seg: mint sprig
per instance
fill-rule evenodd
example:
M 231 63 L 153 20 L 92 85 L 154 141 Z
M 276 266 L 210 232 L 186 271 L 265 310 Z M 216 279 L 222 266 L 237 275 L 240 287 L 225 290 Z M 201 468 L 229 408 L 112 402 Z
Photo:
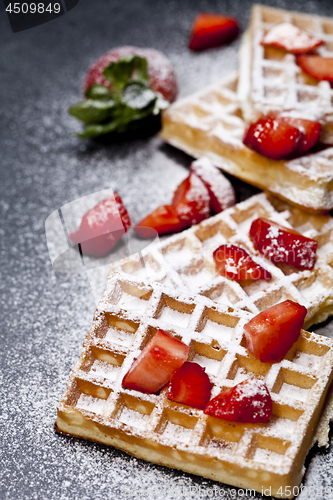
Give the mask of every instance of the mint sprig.
M 77 135 L 82 138 L 92 138 L 111 133 L 122 133 L 136 130 L 151 116 L 156 116 L 170 104 L 161 95 L 150 88 L 146 58 L 135 56 L 126 56 L 106 67 L 103 72 L 104 76 L 110 83 L 111 89 L 99 84 L 91 84 L 85 95 L 87 99 L 69 108 L 69 113 L 84 122 L 84 131 Z

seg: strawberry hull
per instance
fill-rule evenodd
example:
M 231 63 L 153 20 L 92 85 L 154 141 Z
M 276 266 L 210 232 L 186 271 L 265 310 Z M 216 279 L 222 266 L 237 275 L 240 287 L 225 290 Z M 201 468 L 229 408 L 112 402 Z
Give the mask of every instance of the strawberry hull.
M 310 270 L 314 268 L 316 257 L 316 251 L 318 246 L 318 242 L 306 237 L 291 229 L 287 228 L 267 219 L 259 218 L 252 222 L 249 234 L 254 246 L 258 251 L 271 259 L 276 264 L 287 263 L 299 269 L 306 269 Z

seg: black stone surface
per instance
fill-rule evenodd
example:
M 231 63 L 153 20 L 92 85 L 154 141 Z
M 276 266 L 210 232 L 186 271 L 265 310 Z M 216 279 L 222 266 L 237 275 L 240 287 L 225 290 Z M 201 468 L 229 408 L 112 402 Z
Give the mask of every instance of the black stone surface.
M 0 406 L 0 499 L 16 500 L 45 499 L 51 500 L 148 498 L 179 499 L 254 497 L 239 490 L 180 472 L 146 463 L 111 448 L 56 435 L 53 430 L 57 402 L 63 392 L 69 371 L 78 358 L 84 336 L 90 325 L 95 305 L 87 275 L 57 273 L 53 270 L 47 248 L 44 225 L 49 214 L 72 200 L 111 187 L 120 192 L 135 223 L 154 207 L 169 200 L 177 183 L 185 177 L 190 161 L 186 155 L 165 144 L 156 136 L 106 145 L 81 141 L 72 134 L 79 129 L 79 124 L 67 114 L 67 108 L 79 99 L 85 71 L 94 59 L 113 47 L 128 44 L 159 49 L 171 59 L 176 68 L 181 96 L 188 95 L 236 69 L 239 40 L 224 48 L 193 54 L 187 48 L 190 25 L 199 11 L 224 12 L 237 16 L 243 28 L 247 25 L 251 2 L 247 0 L 220 1 L 208 0 L 129 0 L 97 1 L 81 0 L 75 8 L 58 19 L 26 31 L 13 34 L 2 3 L 0 7 L 0 159 L 1 167 L 0 200 L 1 289 L 0 368 L 1 391 Z M 329 449 L 310 452 L 301 499 L 333 499 L 333 450 L 331 441 Z M 300 2 L 281 0 L 264 2 L 270 5 L 318 14 L 333 16 L 333 2 L 314 0 Z M 249 196 L 256 191 L 244 184 L 234 181 L 240 200 Z M 314 330 L 333 337 L 332 321 Z

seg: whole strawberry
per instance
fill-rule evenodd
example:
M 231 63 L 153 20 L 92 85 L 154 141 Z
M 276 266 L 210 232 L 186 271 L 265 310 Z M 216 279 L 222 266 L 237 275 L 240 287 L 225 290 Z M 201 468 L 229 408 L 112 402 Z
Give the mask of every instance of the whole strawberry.
M 116 48 L 99 58 L 90 68 L 86 76 L 84 84 L 84 94 L 86 99 L 82 102 L 71 107 L 69 113 L 84 122 L 84 132 L 78 135 L 83 138 L 90 138 L 111 133 L 121 133 L 140 129 L 153 117 L 159 115 L 176 97 L 178 89 L 174 69 L 170 61 L 161 53 L 153 49 L 144 49 L 128 46 Z

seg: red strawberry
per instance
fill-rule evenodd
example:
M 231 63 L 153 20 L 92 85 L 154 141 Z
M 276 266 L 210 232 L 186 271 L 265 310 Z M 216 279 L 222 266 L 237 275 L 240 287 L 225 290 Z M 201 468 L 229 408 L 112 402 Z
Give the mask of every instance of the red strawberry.
M 285 116 L 281 116 L 280 119 L 290 125 L 299 129 L 301 134 L 296 153 L 299 154 L 303 154 L 309 150 L 318 142 L 321 130 L 321 126 L 319 122 L 304 119 Z
M 280 160 L 295 152 L 297 150 L 299 141 L 301 137 L 301 132 L 295 127 L 290 125 L 284 121 L 277 117 L 269 116 L 260 118 L 257 122 L 250 125 L 245 134 L 243 141 L 245 145 L 262 155 L 273 160 Z
M 222 16 L 217 14 L 200 13 L 196 18 L 193 25 L 189 44 L 189 48 L 194 51 L 199 51 L 223 45 L 232 41 L 239 35 L 239 27 L 238 22 L 235 18 Z
M 316 55 L 302 55 L 297 58 L 297 62 L 303 71 L 311 76 L 317 80 L 328 80 L 333 86 L 333 57 L 329 58 L 323 57 Z
M 245 280 L 267 279 L 271 279 L 271 275 L 267 270 L 263 268 L 252 259 L 246 250 L 238 246 L 230 244 L 222 245 L 213 252 L 213 257 L 218 271 L 220 275 L 236 281 Z
M 77 244 L 81 244 L 82 253 L 97 257 L 101 257 L 109 252 L 131 225 L 130 218 L 126 209 L 123 204 L 118 192 L 114 192 L 113 196 L 108 197 L 100 202 L 83 216 L 79 229 L 75 232 L 69 235 L 71 241 Z
M 173 197 L 172 204 L 179 218 L 187 224 L 188 226 L 199 223 L 203 220 L 209 217 L 210 213 L 210 207 L 209 209 L 210 199 L 209 193 L 204 184 L 196 174 L 192 172 L 178 187 L 175 192 Z
M 110 87 L 110 83 L 104 78 L 103 71 L 106 66 L 126 56 L 133 55 L 137 55 L 147 59 L 148 65 L 148 70 L 151 88 L 155 91 L 159 92 L 164 98 L 170 102 L 174 101 L 177 95 L 178 91 L 175 72 L 172 63 L 159 51 L 152 49 L 145 49 L 129 46 L 123 46 L 114 49 L 105 54 L 92 64 L 88 72 L 84 84 L 84 93 L 88 90 L 91 85 L 95 83 Z
M 131 389 L 147 393 L 155 393 L 161 389 L 169 380 L 173 372 L 181 367 L 188 357 L 189 350 L 189 346 L 159 329 L 156 333 L 144 348 L 138 357 L 133 363 L 129 370 L 123 378 L 122 385 L 124 388 Z
M 201 158 L 191 163 L 191 171 L 197 175 L 205 185 L 208 190 L 210 198 L 210 208 L 213 213 L 218 213 L 236 204 L 236 197 L 234 188 L 227 178 L 206 158 Z
M 144 228 L 149 227 L 155 229 L 160 236 L 167 233 L 177 232 L 181 231 L 187 227 L 187 226 L 178 216 L 175 209 L 172 205 L 165 205 L 157 208 L 151 213 L 138 223 L 135 228 L 135 232 L 141 237 L 146 238 L 144 237 L 151 238 L 151 233 Z
M 204 409 L 210 399 L 211 385 L 209 378 L 204 369 L 199 364 L 192 362 L 185 362 L 180 369 L 173 373 L 170 380 L 167 395 L 168 398 L 174 401 L 191 406 L 195 408 Z
M 322 40 L 299 28 L 287 22 L 273 26 L 266 34 L 261 41 L 261 45 L 266 45 L 271 46 L 285 50 L 296 55 L 303 54 L 311 51 L 324 43 Z
M 252 222 L 249 234 L 255 248 L 261 253 L 267 256 L 275 263 L 286 263 L 294 266 L 300 269 L 313 269 L 315 263 L 316 253 L 318 242 L 312 239 L 306 237 L 294 230 L 280 225 L 270 220 L 262 218 L 258 218 Z
M 303 306 L 298 304 L 290 300 L 286 300 L 263 311 L 250 320 L 244 327 L 247 348 L 251 351 L 256 358 L 263 362 L 267 362 L 272 363 L 281 361 L 298 338 L 308 310 Z
M 272 415 L 272 400 L 266 385 L 262 380 L 253 378 L 245 380 L 215 397 L 209 402 L 204 410 L 205 414 L 232 421 L 247 423 L 267 423 Z

